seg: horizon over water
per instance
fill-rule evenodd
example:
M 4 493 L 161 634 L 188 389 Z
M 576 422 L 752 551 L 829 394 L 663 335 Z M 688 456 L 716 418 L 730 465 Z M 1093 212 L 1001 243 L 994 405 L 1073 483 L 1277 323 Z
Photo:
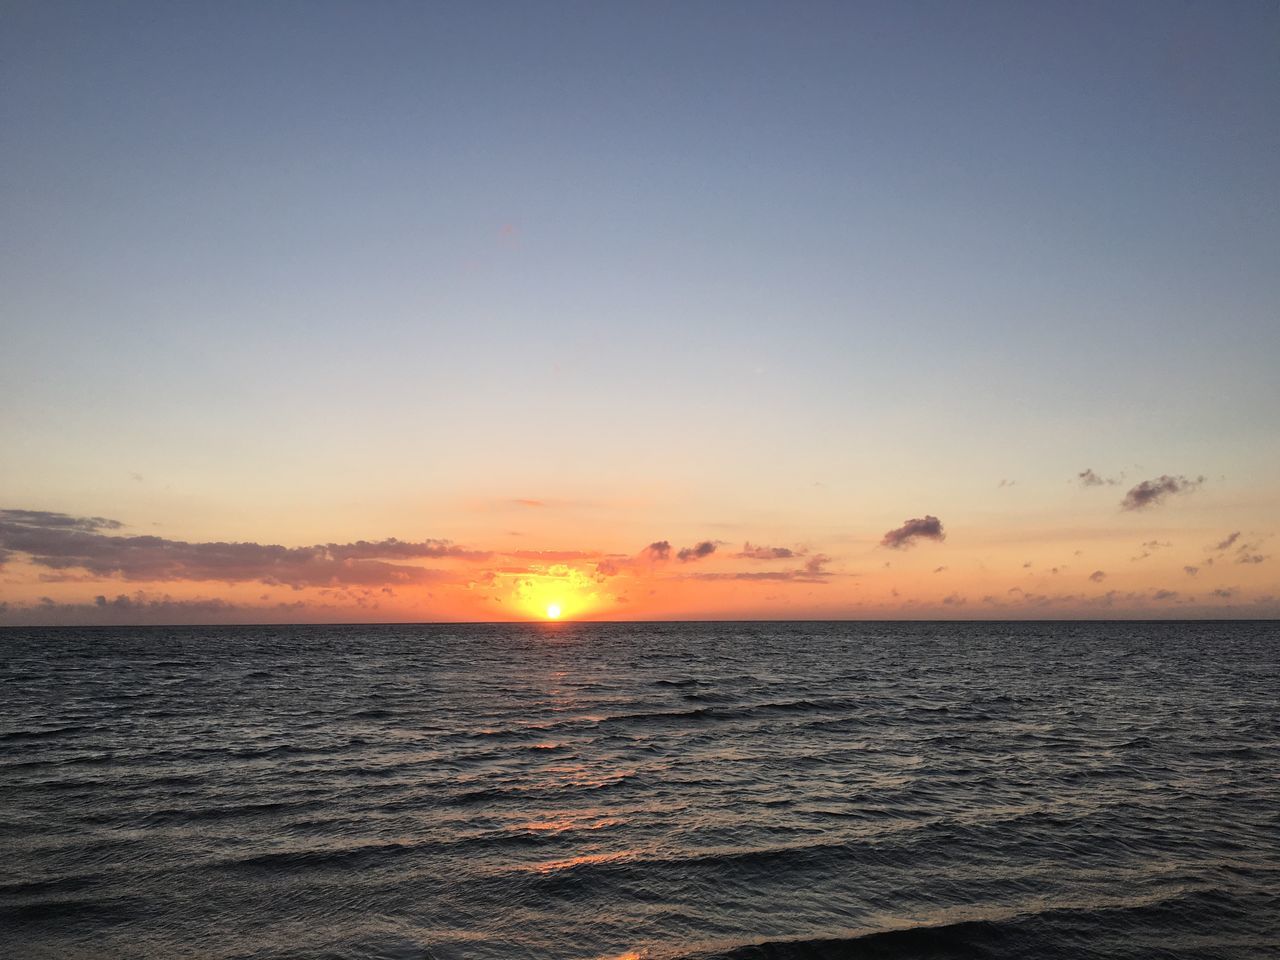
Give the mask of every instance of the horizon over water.
M 632 958 L 1275 957 L 1280 892 L 1280 622 L 1123 621 L 703 621 L 0 628 L 0 955 L 18 958 L 567 958 Z

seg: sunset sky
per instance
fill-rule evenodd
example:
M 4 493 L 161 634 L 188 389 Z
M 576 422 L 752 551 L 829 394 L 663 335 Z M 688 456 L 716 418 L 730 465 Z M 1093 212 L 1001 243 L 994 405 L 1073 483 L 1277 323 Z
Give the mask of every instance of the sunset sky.
M 1280 616 L 1280 6 L 1272 2 L 1202 3 L 68 3 L 0 2 L 0 624 L 544 619 L 551 604 L 567 619 Z

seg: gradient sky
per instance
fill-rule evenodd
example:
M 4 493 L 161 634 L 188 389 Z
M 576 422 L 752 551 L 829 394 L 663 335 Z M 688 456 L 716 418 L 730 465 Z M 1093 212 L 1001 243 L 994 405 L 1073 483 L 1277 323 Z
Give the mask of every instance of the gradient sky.
M 76 3 L 3 0 L 0 16 L 0 509 L 0 623 L 538 618 L 553 601 L 575 618 L 1280 616 L 1280 7 L 1273 3 Z

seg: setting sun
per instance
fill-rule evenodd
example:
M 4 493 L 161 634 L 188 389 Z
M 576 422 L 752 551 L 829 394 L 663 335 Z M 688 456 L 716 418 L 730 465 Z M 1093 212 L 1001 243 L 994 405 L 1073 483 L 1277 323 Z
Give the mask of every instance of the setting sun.
M 561 615 L 561 608 L 559 604 L 553 603 L 547 606 L 546 615 L 548 619 L 558 619 Z

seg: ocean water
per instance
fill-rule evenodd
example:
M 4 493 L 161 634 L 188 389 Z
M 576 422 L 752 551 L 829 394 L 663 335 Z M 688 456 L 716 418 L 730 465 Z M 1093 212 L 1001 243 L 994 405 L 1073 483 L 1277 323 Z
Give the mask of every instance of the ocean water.
M 1280 931 L 1280 626 L 1274 623 L 769 623 L 0 630 L 0 956 L 11 958 L 408 958 L 1277 957 Z

